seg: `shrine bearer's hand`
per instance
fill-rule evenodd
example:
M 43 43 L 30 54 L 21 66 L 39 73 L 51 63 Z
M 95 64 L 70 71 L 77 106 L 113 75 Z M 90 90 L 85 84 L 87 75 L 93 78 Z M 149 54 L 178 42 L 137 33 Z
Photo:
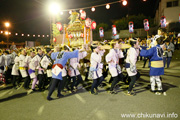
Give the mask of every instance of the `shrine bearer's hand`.
M 39 68 L 39 71 L 43 71 L 44 69 L 43 68 Z
M 79 49 L 79 52 L 82 52 L 86 50 L 82 48 L 83 49 Z
M 7 65 L 5 68 L 5 71 L 9 70 L 8 69 Z
M 81 68 L 81 66 L 78 62 L 77 67 L 80 68 Z

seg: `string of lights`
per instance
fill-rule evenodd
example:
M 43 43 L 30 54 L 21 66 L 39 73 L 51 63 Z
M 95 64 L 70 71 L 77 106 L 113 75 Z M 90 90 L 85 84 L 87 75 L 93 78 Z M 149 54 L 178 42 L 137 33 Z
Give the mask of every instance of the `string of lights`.
M 127 0 L 119 0 L 121 1 L 117 1 L 103 4 L 97 5 L 86 7 L 73 9 L 61 10 L 64 11 L 77 10 L 79 10 L 84 9 L 82 10 L 91 8 L 92 11 L 92 8 L 103 7 L 101 6 L 106 6 L 107 9 L 107 5 L 110 6 L 112 4 L 123 2 L 122 3 L 125 7 L 127 4 Z
M 98 6 L 99 7 L 105 6 L 107 8 L 105 9 L 110 9 L 110 5 L 118 3 L 122 3 L 123 6 L 125 6 L 129 3 L 128 2 L 127 0 L 120 0 L 112 2 L 111 2 L 98 5 L 91 6 L 87 7 L 79 8 L 72 9 L 60 10 L 60 14 L 63 15 L 63 12 L 69 11 L 69 14 L 71 14 L 73 10 L 74 11 L 79 10 L 81 14 L 81 11 L 87 9 L 91 9 L 92 12 L 95 12 L 95 10 Z M 143 0 L 143 2 L 146 2 L 148 0 Z
M 48 39 L 49 35 L 39 35 L 31 34 L 33 35 L 29 34 L 19 33 L 14 33 L 15 36 L 19 36 L 26 37 L 24 36 L 31 37 L 44 37 L 42 38 L 47 37 Z M 9 35 L 14 35 L 10 32 L 6 31 L 0 31 L 0 34 Z
M 64 14 L 61 12 L 69 11 L 73 11 L 80 10 L 90 9 L 91 7 L 91 11 L 94 12 L 95 10 L 95 8 L 99 7 L 106 6 L 106 9 L 110 9 L 110 5 L 118 3 L 121 3 L 122 1 L 122 5 L 125 6 L 126 6 L 128 2 L 126 1 L 128 0 L 119 0 L 121 1 L 116 1 L 103 4 L 97 5 L 86 7 L 81 8 L 71 9 L 61 10 L 60 14 Z M 68 12 L 70 13 L 72 12 Z

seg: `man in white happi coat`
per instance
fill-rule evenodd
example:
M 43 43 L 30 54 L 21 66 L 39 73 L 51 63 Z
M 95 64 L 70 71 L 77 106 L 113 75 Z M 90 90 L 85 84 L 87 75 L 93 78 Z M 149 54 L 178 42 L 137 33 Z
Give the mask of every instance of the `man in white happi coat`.
M 110 92 L 111 94 L 115 94 L 117 93 L 115 89 L 114 88 L 117 83 L 121 80 L 123 80 L 123 76 L 120 65 L 119 64 L 119 59 L 124 57 L 123 53 L 120 49 L 120 46 L 118 42 L 116 42 L 112 44 L 112 48 L 106 56 L 106 61 L 108 64 L 110 73 L 112 77 L 113 81 L 111 85 Z
M 13 78 L 12 84 L 13 82 L 13 86 L 16 90 L 20 85 L 19 84 L 21 80 L 21 78 L 19 72 L 19 61 L 18 63 L 19 59 L 19 56 L 16 56 L 14 60 L 14 65 L 13 65 L 11 74 Z M 20 77 L 19 78 L 19 79 L 16 78 Z
M 9 83 L 8 79 L 9 81 L 9 77 L 12 81 L 11 70 L 12 72 L 12 55 L 8 52 L 10 51 L 4 51 L 5 60 L 6 64 L 5 69 L 6 67 L 5 71 L 5 75 L 6 83 L 7 85 Z
M 131 81 L 129 85 L 129 86 L 128 90 L 127 95 L 133 95 L 135 94 L 131 92 L 136 81 L 137 80 L 140 78 L 140 73 L 137 71 L 136 66 L 137 58 L 139 55 L 139 43 L 137 39 L 133 38 L 130 39 L 130 44 L 131 46 L 128 50 L 127 54 L 126 63 L 125 65 L 126 69 L 127 72 L 129 77 L 130 77 Z
M 35 55 L 35 51 L 30 51 L 30 55 L 26 57 L 25 61 L 27 66 L 28 66 L 28 72 L 31 79 L 33 79 L 32 86 L 31 88 L 34 92 L 35 88 L 35 85 L 37 81 L 37 77 L 35 73 L 35 69 L 38 64 L 39 63 L 34 63 L 33 58 L 34 58 L 36 54 Z
M 73 82 L 71 86 L 71 90 L 72 92 L 75 86 L 75 90 L 76 89 L 79 83 L 83 81 L 82 78 L 82 77 L 78 69 L 80 68 L 80 66 L 79 61 L 87 56 L 87 52 L 85 51 L 83 52 L 79 52 L 78 57 L 79 58 L 71 58 L 70 60 L 69 67 L 70 65 L 69 70 L 69 75 L 73 80 Z M 75 50 L 75 49 L 76 48 L 72 49 Z M 77 81 L 76 79 L 77 77 Z
M 102 62 L 102 58 L 103 54 L 105 51 L 101 51 L 101 50 L 100 46 L 94 45 L 92 46 L 91 47 L 92 51 L 93 49 L 93 53 L 92 53 L 90 58 L 90 62 L 91 66 L 90 64 L 89 77 L 91 79 L 93 79 L 93 83 L 91 89 L 91 94 L 97 95 L 98 94 L 97 91 L 98 88 L 97 87 L 101 84 L 104 79 L 103 75 L 102 74 L 103 64 L 100 62 Z M 96 92 L 94 90 L 95 88 Z
M 27 66 L 26 61 L 25 63 L 26 55 L 26 51 L 24 48 L 21 52 L 21 56 L 20 54 L 18 61 L 19 65 L 19 69 L 22 77 L 23 78 L 25 79 L 24 83 L 24 87 L 25 89 L 29 89 L 28 82 L 29 84 L 30 79 L 28 75 Z
M 0 50 L 0 81 L 3 82 L 4 85 L 6 85 L 5 77 L 4 74 L 4 70 L 6 69 L 4 69 L 6 64 L 5 63 L 6 59 L 5 61 L 5 55 L 4 57 L 3 52 L 4 51 Z
M 51 68 L 52 70 L 53 60 L 51 59 L 51 55 L 52 51 L 51 48 L 46 48 L 46 53 L 43 57 L 40 63 L 40 64 L 45 71 L 46 71 L 47 75 L 47 80 L 46 78 L 42 87 L 45 88 L 45 86 L 49 84 L 51 80 L 52 76 L 52 72 Z
M 43 50 L 42 52 L 41 48 L 37 48 L 37 50 L 38 54 L 31 60 L 32 64 L 34 64 L 35 69 L 38 71 L 38 75 L 37 78 L 39 81 L 39 86 L 38 84 L 39 91 L 42 91 L 43 87 L 42 89 L 45 79 L 45 75 L 44 68 L 42 68 L 42 66 L 40 64 L 41 60 L 43 57 Z

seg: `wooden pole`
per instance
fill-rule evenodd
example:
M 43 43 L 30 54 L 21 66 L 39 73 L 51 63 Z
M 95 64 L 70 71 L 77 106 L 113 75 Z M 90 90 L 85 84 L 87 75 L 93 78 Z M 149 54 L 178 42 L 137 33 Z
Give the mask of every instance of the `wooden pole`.
M 147 40 L 149 35 L 148 32 L 147 30 L 147 32 Z

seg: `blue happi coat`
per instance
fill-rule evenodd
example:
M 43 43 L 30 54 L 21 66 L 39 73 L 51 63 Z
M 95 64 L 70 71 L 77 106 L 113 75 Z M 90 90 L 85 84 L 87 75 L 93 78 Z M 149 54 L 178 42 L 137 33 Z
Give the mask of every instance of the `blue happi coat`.
M 156 45 L 158 46 L 153 47 L 148 50 L 146 50 L 142 49 L 140 53 L 140 56 L 149 57 L 150 61 L 150 62 L 155 61 L 162 61 L 163 59 L 163 51 L 161 47 L 159 46 L 161 45 Z M 149 72 L 150 76 L 157 76 L 164 75 L 164 67 L 154 67 L 150 66 L 150 74 Z
M 79 51 L 77 50 L 76 50 L 72 52 L 67 52 L 61 51 L 63 52 L 55 52 L 51 54 L 51 58 L 56 61 L 53 63 L 55 64 L 60 64 L 64 67 L 68 60 L 69 59 L 73 58 L 77 58 L 78 56 Z M 57 79 L 62 80 L 62 72 L 60 72 L 58 76 L 57 76 L 52 73 L 52 78 L 53 78 Z

